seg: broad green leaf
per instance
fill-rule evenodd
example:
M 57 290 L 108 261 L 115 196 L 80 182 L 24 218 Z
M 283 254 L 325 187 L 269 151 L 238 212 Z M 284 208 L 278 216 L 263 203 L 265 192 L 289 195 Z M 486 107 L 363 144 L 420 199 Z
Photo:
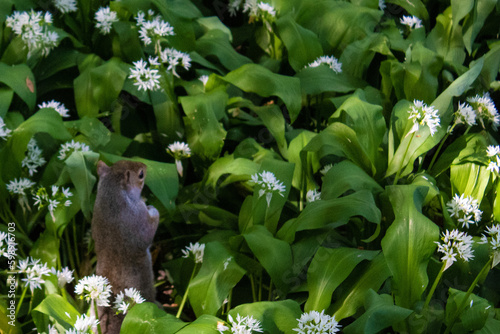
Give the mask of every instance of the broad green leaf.
M 273 282 L 280 291 L 280 295 L 284 294 L 290 289 L 283 280 L 284 274 L 292 266 L 292 254 L 290 246 L 287 242 L 274 238 L 273 236 L 264 226 L 256 225 L 246 231 L 243 235 L 252 252 L 256 257 L 272 278 Z
M 309 30 L 297 24 L 291 15 L 280 16 L 276 23 L 278 28 L 279 35 L 285 46 L 288 52 L 288 61 L 293 69 L 298 72 L 307 65 L 323 54 L 321 45 L 316 34 Z
M 217 329 L 217 324 L 222 321 L 214 316 L 204 314 L 193 321 L 180 330 L 175 333 L 178 334 L 221 334 Z
M 235 158 L 234 155 L 227 155 L 220 158 L 211 164 L 207 172 L 207 179 L 206 183 L 214 188 L 218 185 L 220 177 L 226 174 L 230 174 L 236 176 L 246 177 L 250 180 L 250 176 L 258 172 L 259 170 L 259 165 L 253 161 L 247 159 L 241 158 Z M 224 186 L 228 184 L 225 180 L 220 186 Z
M 226 132 L 219 121 L 224 113 L 227 100 L 227 94 L 222 91 L 218 90 L 210 93 L 200 95 L 180 97 L 180 101 L 186 114 L 184 120 L 186 127 L 187 139 L 194 156 L 195 155 L 203 160 L 211 161 L 216 159 L 219 155 L 223 147 Z
M 188 296 L 191 306 L 198 317 L 204 314 L 215 315 L 233 288 L 242 278 L 245 272 L 236 262 L 234 258 L 234 254 L 227 249 L 219 242 L 207 242 L 205 248 L 203 262 L 201 268 L 190 284 L 190 288 Z
M 393 276 L 393 283 L 396 305 L 406 308 L 411 308 L 415 302 L 419 301 L 428 283 L 427 264 L 436 247 L 435 241 L 439 240 L 439 227 L 421 213 L 423 202 L 427 193 L 427 188 L 403 185 L 399 186 L 387 186 L 386 191 L 394 211 L 395 219 L 389 227 L 381 243 L 384 256 Z
M 84 116 L 80 119 L 75 121 L 71 121 L 65 122 L 65 126 L 71 131 L 75 131 L 80 133 L 84 135 L 93 148 L 96 148 L 107 145 L 111 139 L 111 133 L 104 125 L 101 121 L 96 118 L 89 118 Z
M 244 65 L 253 62 L 248 58 L 240 54 L 234 49 L 230 43 L 230 37 L 223 30 L 210 30 L 196 41 L 196 52 L 206 58 L 214 55 L 226 69 L 235 70 Z
M 184 219 L 192 224 L 201 223 L 215 227 L 231 229 L 236 229 L 238 224 L 238 216 L 235 215 L 221 208 L 204 204 L 196 204 L 196 196 L 193 200 L 194 204 L 181 204 L 177 205 L 177 209 Z
M 381 285 L 392 275 L 389 269 L 382 252 L 370 262 L 368 267 L 362 274 L 353 284 L 350 288 L 345 290 L 333 306 L 333 309 L 336 310 L 334 314 L 337 320 L 340 320 L 354 315 L 359 307 L 363 305 L 365 301 L 367 292 L 372 289 L 378 291 Z
M 184 135 L 184 130 L 180 112 L 176 102 L 171 99 L 173 98 L 163 91 L 155 91 L 148 93 L 151 98 L 151 102 L 154 110 L 156 127 L 157 131 L 163 136 L 167 137 L 172 142 L 176 139 Z
M 388 0 L 385 2 L 394 4 L 402 7 L 403 8 L 411 15 L 417 16 L 419 18 L 424 21 L 426 21 L 429 19 L 429 15 L 427 11 L 426 7 L 422 2 L 421 0 L 415 0 L 411 2 L 410 2 L 403 0 Z
M 130 22 L 119 21 L 113 23 L 113 28 L 116 32 L 116 37 L 118 38 L 120 47 L 120 56 L 125 62 L 130 63 L 144 57 L 141 46 L 141 42 L 138 36 L 138 31 L 137 27 L 134 23 Z
M 60 240 L 53 231 L 46 230 L 41 233 L 36 241 L 33 245 L 30 251 L 30 255 L 34 258 L 39 259 L 43 262 L 47 264 L 49 268 L 53 267 L 57 267 L 60 260 L 59 248 L 60 246 Z
M 222 77 L 221 79 L 232 84 L 246 92 L 253 92 L 263 97 L 278 96 L 286 105 L 291 118 L 292 123 L 295 121 L 301 108 L 300 80 L 296 78 L 274 73 L 260 65 L 254 64 L 246 64 Z
M 373 32 L 383 13 L 379 10 L 357 6 L 348 2 L 338 1 L 324 1 L 320 2 L 314 1 L 307 1 L 297 15 L 296 21 L 300 25 L 316 33 L 322 44 L 323 50 L 326 54 L 331 54 L 333 50 L 342 50 L 353 41 L 358 40 Z
M 75 102 L 78 114 L 81 117 L 85 116 L 92 117 L 96 117 L 99 111 L 99 106 L 94 96 L 94 85 L 97 84 L 92 81 L 92 69 L 97 67 L 102 64 L 103 61 L 97 55 L 91 54 L 86 57 L 79 66 L 80 71 L 80 75 L 74 79 L 74 86 Z
M 243 317 L 247 316 L 251 316 L 255 319 L 260 321 L 265 332 L 271 334 L 294 333 L 293 328 L 297 327 L 297 323 L 295 319 L 300 318 L 301 314 L 300 306 L 295 300 L 286 300 L 267 302 L 256 302 L 237 306 L 228 313 L 230 314 L 235 321 L 238 314 Z
M 54 319 L 58 324 L 62 326 L 67 330 L 71 329 L 74 325 L 77 318 L 80 314 L 66 299 L 61 296 L 57 294 L 50 294 L 32 311 L 39 312 L 47 315 Z
M 144 303 L 138 304 L 131 308 L 124 319 L 120 332 L 122 334 L 134 334 L 138 333 L 159 334 L 172 334 L 182 329 L 186 324 L 172 315 L 167 313 L 161 309 L 155 303 L 145 302 Z
M 352 333 L 356 333 L 375 334 L 386 328 L 398 323 L 408 317 L 413 311 L 410 309 L 400 307 L 394 305 L 392 296 L 385 294 L 379 295 L 374 291 L 370 289 L 366 295 L 365 307 L 366 311 L 355 321 L 347 327 L 343 328 L 343 332 L 347 334 Z
M 20 327 L 21 326 L 20 322 L 16 319 L 15 314 L 14 316 L 15 312 L 16 305 L 12 306 L 13 305 L 7 305 L 7 303 L 0 305 L 0 328 L 8 328 L 7 334 L 21 334 L 23 333 Z M 11 311 L 7 308 L 9 307 L 14 309 L 13 310 L 14 314 L 11 315 Z
M 304 307 L 306 313 L 312 310 L 321 311 L 327 309 L 331 303 L 333 293 L 336 289 L 349 275 L 356 266 L 363 260 L 372 260 L 380 251 L 367 251 L 354 248 L 326 248 L 320 247 L 316 253 L 308 269 L 307 278 L 309 296 Z
M 345 93 L 353 91 L 357 88 L 365 86 L 363 82 L 350 76 L 350 75 L 343 73 L 336 73 L 326 65 L 322 65 L 317 67 L 308 67 L 303 69 L 294 76 L 299 78 L 302 90 L 309 95 L 318 95 L 322 93 L 331 92 Z
M 14 65 L 10 66 L 3 62 L 0 62 L 0 73 L 3 73 L 0 77 L 0 82 L 11 88 L 27 105 L 30 111 L 34 110 L 36 102 L 36 90 L 35 77 L 29 67 L 25 64 Z
M 39 66 L 37 66 L 36 75 L 37 81 L 41 81 L 49 78 L 62 71 L 76 66 L 79 58 L 83 56 L 78 50 L 67 48 L 59 47 L 51 51 L 49 55 L 41 60 Z
M 490 84 L 496 79 L 500 66 L 500 42 L 496 42 L 489 45 L 490 49 L 484 56 L 484 64 L 483 68 L 481 72 L 481 76 L 485 84 Z
M 92 210 L 92 202 L 91 197 L 96 180 L 94 173 L 95 167 L 99 158 L 98 154 L 92 151 L 86 152 L 78 152 L 74 151 L 64 162 L 66 171 L 75 187 L 75 190 L 78 196 L 83 213 L 89 221 L 91 217 L 90 214 Z
M 447 326 L 451 325 L 450 323 L 456 313 L 459 312 L 459 316 L 453 327 L 453 332 L 462 332 L 464 333 L 482 329 L 485 325 L 487 320 L 491 314 L 495 314 L 495 311 L 489 301 L 474 294 L 470 294 L 464 304 L 463 301 L 466 296 L 466 292 L 450 288 L 448 292 L 449 296 L 446 305 L 446 322 Z M 461 310 L 457 310 L 461 306 Z
M 301 152 L 304 147 L 309 143 L 312 138 L 316 136 L 316 133 L 304 130 L 300 134 L 291 141 L 288 148 L 288 161 L 295 164 L 294 174 L 292 184 L 295 188 L 311 190 L 317 188 L 317 184 L 313 176 L 314 172 L 320 168 L 320 165 L 316 155 L 312 152 L 306 153 L 306 157 L 304 158 L 305 164 L 302 163 Z
M 350 161 L 346 160 L 334 165 L 326 174 L 323 179 L 323 183 L 321 193 L 321 198 L 324 200 L 336 199 L 350 190 L 358 191 L 363 190 L 367 190 L 375 194 L 383 191 L 383 188 L 371 177 L 367 174 L 359 167 Z
M 170 0 L 166 1 L 162 0 L 151 0 L 152 4 L 157 8 L 162 15 L 165 21 L 169 22 L 172 27 L 175 27 L 175 36 L 168 36 L 168 41 L 171 47 L 184 52 L 195 49 L 195 36 L 194 25 L 191 23 L 196 19 L 202 16 L 202 15 L 198 8 L 191 1 L 175 0 Z
M 438 76 L 441 71 L 443 65 L 443 61 L 442 57 L 433 51 L 423 46 L 422 42 L 415 44 L 406 52 L 405 69 L 404 90 L 406 99 L 411 100 L 417 99 L 425 101 L 427 103 L 435 99 L 438 89 Z
M 6 115 L 8 111 L 14 96 L 14 91 L 9 87 L 0 87 L 0 117 L 4 118 Z
M 287 147 L 287 143 L 285 137 L 285 120 L 281 110 L 277 105 L 273 104 L 268 106 L 258 107 L 252 109 L 259 117 L 267 128 L 276 141 L 279 150 L 283 157 L 287 158 L 288 154 Z
M 233 39 L 231 30 L 225 25 L 224 25 L 219 17 L 215 16 L 211 16 L 209 17 L 201 17 L 197 19 L 197 21 L 204 30 L 206 32 L 213 30 L 219 30 L 225 33 L 228 37 L 231 43 Z
M 107 161 L 114 163 L 120 160 L 128 160 L 141 162 L 147 165 L 147 174 L 145 183 L 151 191 L 160 201 L 167 210 L 175 210 L 175 199 L 178 193 L 179 185 L 178 175 L 175 164 L 166 163 L 140 158 L 128 158 L 101 152 L 101 156 Z
M 474 7 L 474 0 L 451 0 L 452 15 L 453 21 L 453 26 L 456 27 L 460 22 Z
M 340 119 L 348 126 L 356 132 L 359 143 L 370 159 L 373 166 L 376 166 L 377 162 L 382 160 L 379 149 L 387 130 L 381 106 L 372 104 L 367 102 L 363 90 L 357 90 L 353 95 L 346 100 L 344 102 L 331 117 L 330 119 Z
M 452 187 L 452 192 L 459 195 L 464 194 L 464 196 L 471 196 L 479 202 L 480 204 L 485 194 L 485 190 L 489 183 L 489 179 L 491 172 L 484 166 L 473 163 L 464 163 L 466 164 L 452 165 L 450 169 L 450 180 Z
M 465 46 L 469 54 L 473 53 L 472 46 L 476 38 L 483 26 L 486 20 L 490 13 L 494 10 L 497 5 L 497 0 L 478 0 L 474 2 L 474 7 L 472 13 L 472 17 L 464 24 L 463 31 L 464 31 L 463 36 Z
M 127 74 L 122 68 L 121 64 L 124 63 L 118 58 L 113 58 L 102 65 L 91 69 L 90 72 L 90 79 L 92 92 L 92 96 L 101 111 L 107 111 L 111 109 L 112 105 L 117 99 L 123 87 Z

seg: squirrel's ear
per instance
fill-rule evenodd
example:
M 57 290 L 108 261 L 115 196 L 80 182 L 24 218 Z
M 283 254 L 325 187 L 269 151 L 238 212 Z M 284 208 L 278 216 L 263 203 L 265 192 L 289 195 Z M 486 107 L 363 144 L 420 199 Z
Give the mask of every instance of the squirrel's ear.
M 109 173 L 110 167 L 106 165 L 107 164 L 100 160 L 97 164 L 97 174 L 101 177 L 102 177 Z

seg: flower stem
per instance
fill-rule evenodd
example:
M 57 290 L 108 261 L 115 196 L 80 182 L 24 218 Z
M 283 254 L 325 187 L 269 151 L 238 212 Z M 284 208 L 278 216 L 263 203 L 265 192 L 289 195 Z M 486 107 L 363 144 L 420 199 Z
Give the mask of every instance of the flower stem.
M 446 265 L 446 261 L 444 261 L 442 266 L 436 278 L 435 279 L 433 284 L 428 294 L 424 304 L 423 310 L 425 310 L 428 306 L 433 295 L 438 284 L 441 279 L 445 269 Z
M 450 323 L 447 327 L 445 333 L 445 334 L 449 334 L 451 331 L 457 319 L 465 305 L 470 295 L 477 284 L 478 284 L 479 280 L 483 275 L 486 272 L 490 269 L 493 259 L 494 258 L 490 257 L 489 261 L 485 264 L 472 283 L 466 293 L 466 294 L 456 310 L 455 313 L 451 319 Z
M 405 152 L 401 161 L 401 163 L 400 167 L 397 172 L 394 180 L 393 185 L 396 185 L 398 181 L 402 171 L 403 167 L 404 161 L 408 152 L 410 146 L 415 134 L 415 132 L 413 132 L 409 142 L 406 148 Z
M 441 141 L 439 146 L 434 154 L 434 155 L 429 165 L 428 170 L 430 171 L 432 168 L 445 142 L 449 136 L 450 132 L 451 134 L 456 125 L 456 122 L 446 134 L 444 138 Z
M 24 288 L 24 289 L 21 296 L 18 304 L 16 310 L 15 316 L 17 319 L 17 316 L 20 310 L 21 306 L 26 294 L 28 288 L 27 284 Z
M 95 312 L 95 316 L 98 321 L 99 319 L 98 310 L 97 301 L 95 300 L 93 300 L 94 308 Z M 101 325 L 99 322 L 97 325 L 98 334 L 102 334 Z
M 190 287 L 191 282 L 194 277 L 196 271 L 197 265 L 196 263 L 194 267 L 186 290 L 182 300 L 178 311 L 176 315 L 176 318 L 179 318 L 182 313 L 184 307 L 187 299 Z

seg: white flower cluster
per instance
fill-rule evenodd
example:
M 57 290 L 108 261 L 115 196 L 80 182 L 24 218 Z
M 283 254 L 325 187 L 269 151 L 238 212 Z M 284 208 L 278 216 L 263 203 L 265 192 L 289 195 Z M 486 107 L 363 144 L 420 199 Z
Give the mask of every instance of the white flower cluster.
M 109 301 L 111 294 L 111 287 L 107 278 L 93 274 L 95 275 L 83 277 L 78 283 L 75 287 L 75 293 L 80 296 L 81 299 L 84 299 L 88 302 L 96 302 L 98 306 L 110 307 Z
M 419 127 L 425 125 L 429 128 L 431 136 L 432 136 L 437 132 L 437 128 L 440 127 L 440 119 L 438 114 L 438 110 L 432 106 L 428 106 L 422 101 L 418 100 L 414 100 L 413 104 L 408 112 L 410 114 L 409 117 L 413 122 L 413 128 L 407 133 L 409 134 L 413 133 L 419 130 Z
M 241 317 L 238 313 L 235 321 L 231 315 L 228 315 L 228 319 L 230 327 L 226 326 L 223 322 L 218 322 L 217 326 L 217 330 L 218 330 L 220 334 L 224 334 L 225 332 L 230 330 L 230 333 L 241 334 L 251 334 L 254 332 L 261 332 L 262 334 L 263 330 L 259 321 L 255 319 L 251 316 Z
M 191 67 L 191 59 L 189 54 L 182 52 L 172 48 L 166 48 L 160 52 L 160 59 L 162 63 L 167 65 L 167 70 L 172 71 L 173 75 L 180 77 L 176 72 L 175 68 L 180 65 L 187 70 Z
M 17 249 L 16 250 L 17 242 L 16 244 L 13 238 L 9 238 L 8 234 L 4 232 L 0 232 L 0 257 L 2 257 L 11 258 L 12 254 L 15 254 Z
M 90 151 L 90 147 L 84 143 L 76 142 L 73 139 L 71 142 L 67 142 L 61 145 L 61 149 L 60 147 L 58 158 L 61 160 L 64 160 L 70 156 L 73 152 L 83 152 Z
M 138 290 L 134 288 L 130 288 L 120 291 L 117 295 L 114 302 L 114 309 L 118 312 L 116 313 L 121 313 L 126 314 L 130 308 L 137 304 L 143 303 L 145 300 L 140 294 Z
M 422 26 L 422 22 L 418 17 L 414 16 L 403 16 L 400 20 L 401 24 L 408 26 L 410 29 L 411 30 L 415 29 L 423 27 Z
M 487 170 L 488 170 L 497 174 L 499 174 L 500 170 L 500 146 L 498 145 L 495 146 L 491 145 L 487 147 L 487 152 L 486 152 L 489 159 Z
M 333 166 L 333 164 L 328 164 L 324 166 L 320 171 L 320 172 L 323 176 L 327 174 L 327 173 Z
M 73 270 L 69 270 L 69 269 L 70 268 L 66 267 L 61 270 L 56 270 L 56 268 L 51 268 L 51 273 L 57 276 L 58 280 L 58 286 L 62 288 L 63 287 L 67 284 L 72 282 L 74 279 L 73 274 Z
M 22 161 L 22 167 L 27 167 L 30 176 L 33 176 L 34 173 L 37 173 L 37 169 L 42 166 L 47 162 L 42 155 L 42 150 L 38 147 L 35 139 L 32 137 L 28 144 L 26 157 Z
M 33 198 L 35 200 L 34 205 L 38 205 L 39 210 L 47 206 L 53 220 L 55 221 L 54 210 L 64 201 L 64 206 L 68 207 L 73 203 L 68 199 L 74 195 L 70 192 L 70 188 L 65 188 L 61 187 L 61 192 L 58 186 L 53 185 L 51 188 L 52 193 L 51 197 L 47 192 L 46 188 L 42 187 L 39 188 Z
M 497 131 L 497 128 L 500 123 L 500 117 L 494 103 L 489 94 L 490 93 L 485 92 L 481 97 L 478 93 L 476 96 L 467 98 L 467 101 L 476 112 L 480 122 L 484 129 L 484 122 L 487 121 L 491 122 L 493 129 Z
M 493 259 L 492 267 L 496 266 L 500 261 L 500 223 L 492 226 L 488 226 L 486 231 L 485 231 L 487 235 L 483 234 L 479 243 L 484 244 L 489 244 L 492 251 L 491 255 Z
M 276 11 L 274 7 L 267 3 L 262 1 L 258 2 L 255 0 L 231 0 L 228 7 L 229 13 L 230 11 L 230 16 L 235 16 L 238 10 L 242 9 L 243 13 L 247 13 L 251 16 L 259 18 L 275 19 L 276 15 Z
M 297 319 L 299 327 L 292 329 L 300 334 L 326 334 L 335 333 L 340 331 L 340 326 L 334 317 L 324 314 L 324 309 L 321 313 L 314 311 L 307 312 L 302 314 L 300 319 Z
M 78 9 L 76 0 L 54 0 L 54 6 L 63 14 L 71 12 L 76 12 Z
M 68 110 L 63 103 L 58 102 L 54 100 L 48 102 L 44 102 L 38 106 L 40 109 L 45 108 L 52 108 L 57 112 L 63 117 L 69 117 Z
M 93 315 L 91 316 L 87 316 L 86 314 L 82 314 L 84 315 L 78 316 L 73 328 L 70 329 L 65 332 L 67 334 L 92 334 L 94 333 L 93 328 L 97 327 L 98 323 L 99 325 L 99 320 L 97 320 Z
M 468 126 L 472 126 L 476 124 L 476 113 L 475 111 L 469 104 L 465 103 L 459 103 L 459 106 L 457 112 L 455 112 L 455 123 L 458 124 L 465 124 Z
M 444 254 L 441 260 L 446 262 L 444 270 L 448 268 L 456 261 L 458 256 L 467 262 L 474 257 L 473 253 L 472 246 L 473 241 L 471 236 L 464 232 L 455 229 L 450 232 L 448 229 L 445 233 L 444 231 L 441 239 L 443 243 L 437 242 L 435 243 L 438 244 L 438 251 Z
M 283 193 L 286 191 L 286 187 L 282 182 L 278 180 L 272 172 L 264 171 L 261 174 L 257 173 L 251 176 L 252 182 L 260 187 L 259 192 L 259 197 L 266 195 L 266 200 L 269 207 L 271 200 L 273 193 L 277 192 L 280 196 L 284 197 Z
M 17 268 L 19 269 L 19 273 L 23 273 L 27 276 L 21 280 L 25 282 L 25 286 L 29 287 L 32 293 L 33 293 L 36 288 L 41 289 L 41 284 L 46 283 L 42 276 L 48 276 L 51 270 L 48 268 L 46 263 L 41 264 L 40 259 L 36 259 L 28 257 L 27 259 L 19 261 Z
M 146 20 L 146 14 L 140 10 L 135 18 L 139 29 L 139 36 L 142 41 L 146 46 L 152 43 L 154 43 L 157 52 L 159 51 L 159 47 L 160 43 L 162 37 L 172 36 L 175 35 L 174 29 L 168 22 L 164 21 L 160 15 L 155 15 L 155 12 L 152 10 L 148 10 L 148 17 Z
M 386 7 L 385 0 L 379 0 L 378 2 L 378 6 L 381 11 L 384 11 Z
M 15 179 L 10 181 L 7 185 L 7 189 L 10 193 L 19 195 L 23 196 L 26 195 L 25 191 L 29 189 L 35 185 L 35 182 L 30 181 L 28 178 L 20 178 L 18 181 L 16 177 Z
M 313 190 L 309 190 L 306 195 L 306 199 L 308 203 L 310 203 L 321 199 L 321 192 L 320 192 L 315 189 Z
M 176 160 L 181 160 L 179 159 L 187 158 L 191 156 L 191 150 L 188 144 L 184 142 L 182 142 L 176 141 L 168 146 L 167 152 L 173 156 Z
M 133 63 L 135 67 L 130 69 L 131 73 L 128 77 L 135 80 L 134 85 L 138 86 L 138 90 L 150 91 L 154 91 L 160 88 L 160 84 L 159 81 L 160 77 L 158 69 L 149 67 L 147 62 L 142 59 Z M 150 65 L 157 67 L 157 59 L 150 57 L 149 60 Z
M 97 29 L 100 29 L 101 34 L 105 35 L 110 33 L 112 27 L 112 23 L 119 21 L 117 17 L 117 13 L 113 11 L 111 11 L 109 6 L 107 7 L 101 7 L 95 14 L 95 20 L 97 21 L 96 26 Z
M 195 263 L 202 263 L 203 261 L 205 245 L 205 243 L 201 244 L 197 242 L 194 244 L 190 243 L 188 247 L 187 245 L 186 248 L 182 250 L 183 256 L 184 258 L 188 258 L 191 255 L 194 259 Z
M 6 126 L 2 117 L 0 117 L 0 138 L 4 140 L 6 140 L 11 136 L 12 130 L 8 129 Z
M 6 26 L 11 28 L 16 35 L 19 35 L 28 48 L 28 58 L 35 53 L 40 52 L 42 56 L 47 56 L 53 48 L 57 46 L 59 36 L 56 32 L 49 30 L 49 27 L 52 23 L 52 15 L 48 12 L 36 12 L 32 10 L 31 12 L 23 12 L 15 11 L 12 15 L 7 17 Z
M 199 77 L 198 80 L 202 82 L 204 87 L 205 87 L 209 79 L 209 76 L 207 75 L 203 75 Z
M 464 197 L 464 194 L 461 195 L 455 194 L 452 200 L 447 203 L 447 209 L 451 217 L 456 217 L 457 221 L 462 224 L 462 227 L 469 228 L 469 224 L 476 224 L 480 222 L 482 216 L 482 212 L 479 208 L 479 204 L 477 200 L 470 196 Z
M 321 65 L 321 64 L 325 64 L 329 66 L 335 73 L 341 73 L 342 71 L 342 63 L 339 62 L 338 59 L 332 56 L 321 56 L 307 66 L 305 67 L 317 67 Z

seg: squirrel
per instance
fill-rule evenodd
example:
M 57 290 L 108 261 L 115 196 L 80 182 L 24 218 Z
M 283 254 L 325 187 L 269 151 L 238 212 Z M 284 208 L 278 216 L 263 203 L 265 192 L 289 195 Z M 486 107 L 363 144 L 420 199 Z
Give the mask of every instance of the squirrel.
M 102 161 L 97 162 L 97 172 L 99 179 L 92 221 L 92 237 L 94 241 L 97 258 L 96 274 L 105 277 L 109 280 L 113 294 L 115 295 L 127 288 L 135 288 L 140 291 L 141 295 L 146 301 L 155 302 L 155 291 L 151 255 L 149 251 L 159 222 L 159 213 L 155 207 L 146 205 L 141 195 L 145 180 L 147 166 L 139 162 L 122 160 L 109 167 Z M 98 306 L 99 319 L 103 333 L 113 334 L 119 333 L 124 315 L 119 315 L 110 307 L 104 307 Z

